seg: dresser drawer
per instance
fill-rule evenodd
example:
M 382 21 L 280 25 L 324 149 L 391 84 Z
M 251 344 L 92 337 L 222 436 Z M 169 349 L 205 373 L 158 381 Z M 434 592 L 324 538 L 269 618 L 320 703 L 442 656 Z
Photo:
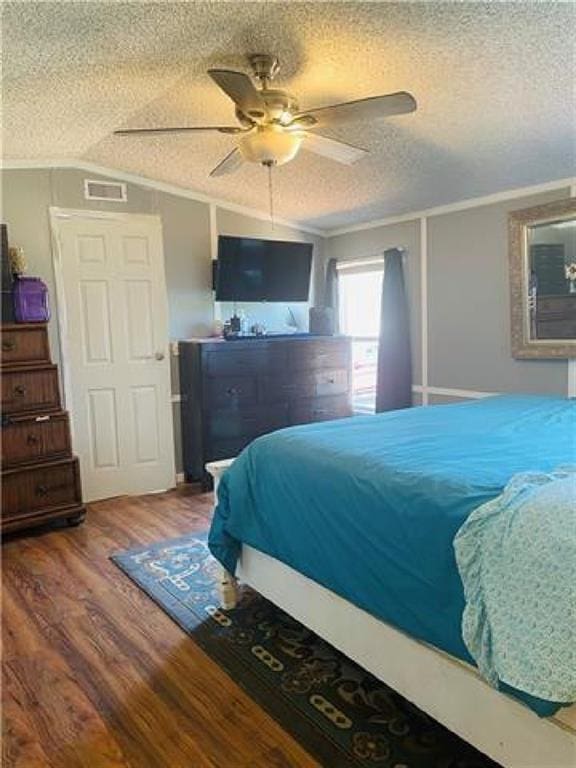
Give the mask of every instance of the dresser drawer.
M 352 411 L 349 399 L 347 395 L 332 397 L 323 397 L 300 400 L 293 403 L 290 407 L 290 420 L 292 424 L 300 424 L 340 419 L 351 416 Z
M 31 415 L 7 417 L 7 421 L 2 426 L 2 466 L 5 467 L 69 455 L 71 450 L 69 434 L 69 426 L 67 413 L 61 413 L 46 415 Z
M 241 411 L 233 410 L 217 410 L 212 413 L 207 427 L 208 441 L 212 443 L 221 440 L 227 440 L 245 437 L 253 438 L 284 427 L 288 425 L 288 405 L 281 404 L 273 407 L 245 407 Z
M 288 356 L 290 370 L 311 370 L 327 368 L 343 368 L 348 367 L 350 360 L 350 348 L 348 340 L 343 339 L 328 341 L 300 342 L 292 342 L 289 347 Z
M 287 353 L 285 345 L 279 345 L 253 342 L 256 346 L 248 348 L 241 342 L 222 342 L 221 348 L 204 353 L 204 370 L 206 375 L 210 377 L 219 377 L 229 375 L 256 375 L 260 373 L 271 373 L 275 371 L 285 370 L 287 365 Z M 243 344 L 236 348 L 234 344 Z
M 570 294 L 565 295 L 551 296 L 539 296 L 537 300 L 537 309 L 538 313 L 542 312 L 555 314 L 557 313 L 564 316 L 571 315 L 576 315 L 576 295 Z
M 297 400 L 305 398 L 313 398 L 334 395 L 346 394 L 348 390 L 348 369 L 320 369 L 316 371 L 300 372 L 287 381 L 277 377 L 263 377 L 260 386 L 260 396 L 261 402 L 266 403 Z
M 5 470 L 2 479 L 2 520 L 36 515 L 41 512 L 50 512 L 56 510 L 76 507 L 81 504 L 81 491 L 77 458 L 52 462 L 39 466 Z
M 10 414 L 30 411 L 49 410 L 55 410 L 59 408 L 60 404 L 57 367 L 53 365 L 46 365 L 38 368 L 17 370 L 13 369 L 4 370 L 2 377 L 2 409 L 4 414 Z
M 537 339 L 559 339 L 572 340 L 576 338 L 576 319 L 572 319 L 568 318 L 559 320 L 537 319 Z
M 314 376 L 315 389 L 314 396 L 319 397 L 342 394 L 347 393 L 349 388 L 349 373 L 348 369 L 328 369 L 317 371 Z
M 256 379 L 252 377 L 242 376 L 222 376 L 216 379 L 205 378 L 203 382 L 203 386 L 205 397 L 205 406 L 211 409 L 217 407 L 233 408 L 253 403 L 256 401 L 257 393 L 257 386 Z
M 44 363 L 50 362 L 49 349 L 46 325 L 10 325 L 3 327 L 1 336 L 2 366 L 10 365 Z

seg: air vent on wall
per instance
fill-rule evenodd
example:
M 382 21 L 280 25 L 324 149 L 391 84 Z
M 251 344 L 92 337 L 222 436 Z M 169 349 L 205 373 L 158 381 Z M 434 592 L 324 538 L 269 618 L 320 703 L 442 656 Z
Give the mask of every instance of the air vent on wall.
M 90 200 L 95 200 L 115 202 L 127 202 L 127 188 L 125 183 L 115 182 L 105 182 L 103 181 L 84 179 L 84 189 L 85 199 Z

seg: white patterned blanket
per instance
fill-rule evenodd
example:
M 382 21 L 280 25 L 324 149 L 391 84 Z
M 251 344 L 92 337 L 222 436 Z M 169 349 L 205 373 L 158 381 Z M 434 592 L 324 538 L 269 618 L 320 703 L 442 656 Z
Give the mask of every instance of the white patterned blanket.
M 463 617 L 463 637 L 482 674 L 494 685 L 501 681 L 532 695 L 557 702 L 576 702 L 576 468 L 565 468 L 548 474 L 534 473 L 516 475 L 507 486 L 502 495 L 474 511 L 460 529 L 454 541 L 456 557 L 465 592 L 466 606 Z

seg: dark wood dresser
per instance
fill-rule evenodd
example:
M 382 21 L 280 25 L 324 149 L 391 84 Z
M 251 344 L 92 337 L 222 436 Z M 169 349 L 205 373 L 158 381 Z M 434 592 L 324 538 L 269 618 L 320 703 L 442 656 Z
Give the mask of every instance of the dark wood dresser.
M 3 324 L 1 337 L 2 359 L 2 532 L 34 526 L 55 519 L 66 519 L 69 524 L 79 524 L 84 518 L 78 460 L 72 456 L 68 415 L 61 407 L 57 365 L 51 364 L 46 324 Z
M 347 337 L 299 336 L 226 341 L 213 339 L 182 341 L 179 346 L 183 457 L 186 480 L 209 482 L 204 469 L 206 462 L 234 457 L 257 436 L 288 426 L 351 416 L 351 343 Z

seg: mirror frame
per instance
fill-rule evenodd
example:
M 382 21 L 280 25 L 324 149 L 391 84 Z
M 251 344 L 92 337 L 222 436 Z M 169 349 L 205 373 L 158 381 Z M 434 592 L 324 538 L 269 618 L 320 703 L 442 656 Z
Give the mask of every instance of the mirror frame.
M 576 198 L 571 198 L 512 212 L 508 216 L 511 317 L 511 340 L 513 357 L 519 359 L 559 359 L 576 358 L 576 340 L 534 340 L 530 338 L 529 327 L 528 294 L 528 254 L 527 243 L 528 227 L 549 222 L 576 219 Z

